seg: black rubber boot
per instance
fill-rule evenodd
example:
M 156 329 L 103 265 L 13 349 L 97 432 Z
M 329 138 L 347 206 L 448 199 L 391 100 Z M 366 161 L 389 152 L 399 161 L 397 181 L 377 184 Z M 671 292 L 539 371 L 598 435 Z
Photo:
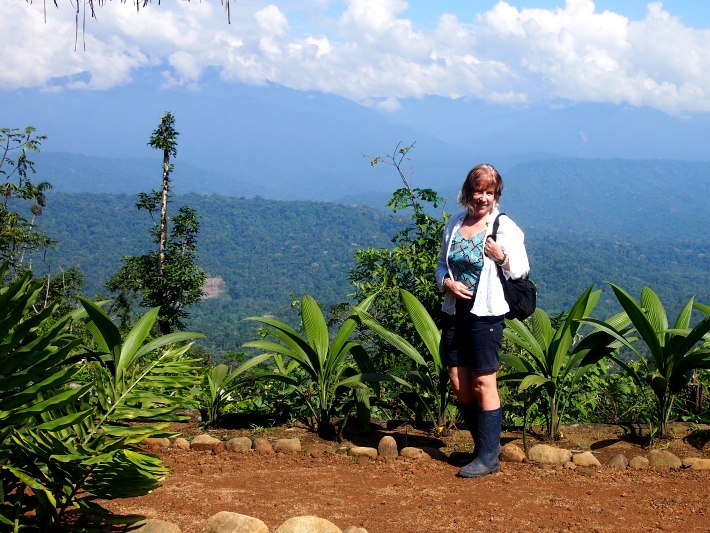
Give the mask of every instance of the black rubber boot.
M 480 448 L 477 456 L 475 460 L 459 470 L 458 475 L 462 477 L 477 478 L 499 471 L 499 458 L 498 456 L 502 426 L 502 408 L 489 411 L 478 410 L 478 444 Z
M 473 439 L 473 453 L 466 456 L 459 461 L 459 466 L 462 467 L 474 461 L 479 452 L 478 435 L 478 404 L 475 398 L 474 400 L 468 403 L 458 403 L 458 409 L 468 430 L 470 431 Z

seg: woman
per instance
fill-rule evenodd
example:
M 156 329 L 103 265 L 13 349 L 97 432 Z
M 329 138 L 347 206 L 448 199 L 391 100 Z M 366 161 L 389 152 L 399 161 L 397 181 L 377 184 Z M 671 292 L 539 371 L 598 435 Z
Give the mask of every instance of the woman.
M 442 310 L 442 353 L 449 370 L 449 377 L 458 401 L 459 411 L 474 440 L 474 454 L 462 462 L 459 475 L 465 477 L 479 477 L 499 471 L 499 454 L 502 414 L 496 379 L 496 374 L 500 364 L 499 352 L 503 339 L 504 316 L 509 310 L 497 270 L 500 265 L 506 278 L 516 279 L 528 275 L 529 265 L 522 232 L 508 216 L 500 216 L 497 239 L 490 238 L 494 222 L 499 213 L 497 207 L 503 188 L 502 178 L 494 167 L 484 164 L 475 167 L 468 174 L 459 194 L 458 203 L 465 211 L 450 218 L 445 229 L 436 274 L 439 289 L 445 294 Z

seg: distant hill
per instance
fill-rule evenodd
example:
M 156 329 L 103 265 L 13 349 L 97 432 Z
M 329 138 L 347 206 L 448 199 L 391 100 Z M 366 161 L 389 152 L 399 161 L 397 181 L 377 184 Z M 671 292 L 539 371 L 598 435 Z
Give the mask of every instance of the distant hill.
M 390 238 L 402 225 L 380 209 L 318 202 L 234 198 L 190 194 L 175 197 L 172 206 L 190 205 L 203 217 L 199 243 L 199 262 L 210 275 L 212 296 L 191 310 L 190 328 L 209 335 L 202 345 L 218 353 L 234 349 L 257 333 L 254 324 L 244 322 L 244 317 L 269 313 L 291 321 L 296 317 L 289 304 L 306 292 L 326 306 L 348 300 L 352 289 L 346 278 L 357 248 L 390 246 Z M 532 276 L 540 291 L 539 305 L 551 314 L 566 310 L 589 284 L 603 289 L 607 280 L 620 285 L 637 297 L 645 284 L 652 287 L 673 313 L 693 294 L 702 302 L 710 303 L 710 241 L 690 242 L 681 235 L 677 239 L 649 238 L 642 236 L 619 238 L 599 233 L 581 232 L 571 228 L 542 230 L 532 225 L 522 224 L 526 232 L 526 242 L 533 269 Z M 74 194 L 51 192 L 40 223 L 60 244 L 47 257 L 55 276 L 64 268 L 77 265 L 85 273 L 88 297 L 103 291 L 104 282 L 119 269 L 122 256 L 141 254 L 150 246 L 148 232 L 149 218 L 134 208 L 135 195 Z M 605 316 L 616 310 L 614 298 L 607 288 L 599 306 L 599 316 Z M 41 271 L 42 261 L 33 263 Z
M 501 207 L 525 227 L 545 231 L 550 229 L 578 232 L 584 235 L 604 235 L 613 237 L 680 238 L 687 240 L 703 240 L 710 225 L 710 213 L 706 200 L 710 195 L 710 161 L 695 161 L 558 159 L 521 162 L 502 172 L 505 184 Z M 347 193 L 338 197 L 334 188 L 315 179 L 311 184 L 299 184 L 297 193 L 264 176 L 260 179 L 243 179 L 227 172 L 221 173 L 196 167 L 177 159 L 174 173 L 174 191 L 178 194 L 192 193 L 252 198 L 259 197 L 283 200 L 313 198 L 350 204 L 358 204 L 383 209 L 392 191 L 402 185 L 394 170 L 382 164 L 373 169 L 363 160 L 364 174 L 377 177 L 385 190 L 374 190 L 372 180 L 349 180 Z M 39 153 L 35 157 L 40 178 L 50 181 L 58 192 L 124 193 L 131 194 L 157 187 L 160 179 L 160 158 L 122 159 L 102 158 L 68 154 Z M 428 184 L 448 199 L 446 210 L 456 212 L 455 197 L 468 169 L 457 175 Z M 412 152 L 416 186 L 425 186 L 418 182 L 417 149 Z

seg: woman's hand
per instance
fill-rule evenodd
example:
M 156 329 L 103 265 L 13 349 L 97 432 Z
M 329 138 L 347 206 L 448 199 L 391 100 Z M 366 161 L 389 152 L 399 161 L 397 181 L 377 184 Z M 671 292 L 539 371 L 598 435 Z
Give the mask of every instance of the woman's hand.
M 484 253 L 495 262 L 497 263 L 501 262 L 504 258 L 504 253 L 501 245 L 489 235 L 486 239 L 484 249 Z
M 473 294 L 463 282 L 456 281 L 448 277 L 445 285 L 445 289 L 451 293 L 455 298 L 460 299 L 469 300 L 472 298 Z

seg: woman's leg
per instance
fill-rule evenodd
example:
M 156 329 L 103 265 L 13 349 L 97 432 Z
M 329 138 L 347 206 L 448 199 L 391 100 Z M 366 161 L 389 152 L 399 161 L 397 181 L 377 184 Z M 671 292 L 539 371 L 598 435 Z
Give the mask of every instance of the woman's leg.
M 497 409 L 501 407 L 497 386 L 497 371 L 484 374 L 470 374 L 470 379 L 472 383 L 472 388 L 480 409 L 488 411 Z

